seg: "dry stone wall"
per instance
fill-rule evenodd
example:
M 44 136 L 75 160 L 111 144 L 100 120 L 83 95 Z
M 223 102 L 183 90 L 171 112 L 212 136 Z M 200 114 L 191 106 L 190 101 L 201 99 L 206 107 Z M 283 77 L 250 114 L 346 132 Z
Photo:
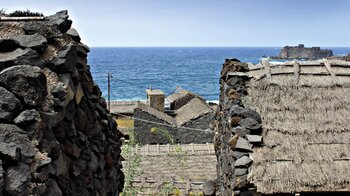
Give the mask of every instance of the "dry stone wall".
M 122 191 L 124 177 L 121 171 L 120 142 L 121 135 L 114 120 L 107 110 L 105 101 L 101 96 L 101 92 L 98 86 L 94 84 L 86 58 L 89 48 L 81 43 L 78 32 L 71 28 L 72 21 L 68 19 L 67 11 L 62 11 L 39 21 L 0 21 L 0 145 L 0 195 L 115 195 Z
M 248 65 L 236 59 L 226 59 L 221 73 L 220 86 L 220 102 L 218 110 L 216 114 L 216 134 L 214 138 L 215 148 L 218 161 L 217 168 L 217 195 L 248 195 L 254 193 L 254 187 L 248 182 L 248 176 L 250 167 L 253 161 L 250 155 L 254 146 L 260 145 L 262 141 L 261 132 L 261 118 L 259 114 L 249 106 L 249 97 L 247 93 L 246 85 L 250 78 L 245 73 L 248 69 Z

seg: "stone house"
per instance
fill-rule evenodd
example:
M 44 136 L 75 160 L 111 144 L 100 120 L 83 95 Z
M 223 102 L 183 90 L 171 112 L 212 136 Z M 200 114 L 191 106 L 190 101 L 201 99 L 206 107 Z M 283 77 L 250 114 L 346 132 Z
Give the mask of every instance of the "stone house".
M 174 138 L 174 142 L 186 144 L 191 143 L 201 143 L 212 142 L 213 136 L 213 132 L 209 124 L 213 124 L 214 116 L 215 116 L 214 111 L 203 99 L 195 97 L 169 115 L 165 112 L 159 110 L 141 102 L 137 105 L 134 111 L 134 130 L 137 141 L 142 144 L 163 144 L 170 143 L 169 139 L 158 133 L 156 134 L 151 133 L 151 128 L 156 128 L 166 130 Z
M 328 61 L 324 60 L 295 62 L 286 62 L 282 64 L 272 64 L 267 61 L 250 66 L 235 59 L 225 60 L 222 72 L 221 83 L 220 110 L 217 114 L 218 121 L 216 127 L 217 134 L 214 138 L 218 163 L 218 195 L 350 195 L 350 166 L 349 162 L 350 120 L 350 63 L 336 60 Z
M 197 98 L 202 99 L 201 97 L 189 91 L 184 89 L 181 89 L 167 97 L 166 100 L 169 102 L 170 106 L 170 110 L 176 110 L 180 108 L 186 104 L 191 100 L 194 98 Z

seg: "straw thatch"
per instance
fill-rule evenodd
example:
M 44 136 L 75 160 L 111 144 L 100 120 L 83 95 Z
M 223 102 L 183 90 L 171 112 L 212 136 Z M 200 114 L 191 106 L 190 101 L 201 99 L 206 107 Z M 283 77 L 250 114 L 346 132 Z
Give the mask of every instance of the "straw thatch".
M 2 22 L 1 20 L 0 25 L 0 38 L 11 38 L 17 35 L 21 35 L 25 34 L 25 31 L 23 29 L 24 22 Z
M 350 64 L 343 62 L 331 62 L 331 67 L 326 68 L 326 64 L 318 62 L 299 63 L 299 66 L 290 67 L 291 62 L 280 65 L 271 65 L 267 67 L 253 68 L 247 73 L 256 77 L 248 84 L 249 103 L 262 117 L 264 146 L 254 149 L 252 156 L 254 160 L 250 173 L 250 179 L 256 186 L 258 192 L 266 194 L 317 191 L 350 191 L 350 98 L 350 74 Z M 286 74 L 288 69 L 291 74 Z

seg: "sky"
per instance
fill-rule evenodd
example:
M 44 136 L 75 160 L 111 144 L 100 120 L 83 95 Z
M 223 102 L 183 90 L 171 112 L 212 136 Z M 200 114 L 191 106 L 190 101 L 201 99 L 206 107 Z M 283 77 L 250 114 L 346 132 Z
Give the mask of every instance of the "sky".
M 350 47 L 349 35 L 350 31 L 350 0 L 55 0 L 0 0 L 1 7 L 9 12 L 19 9 L 28 9 L 50 15 L 62 10 L 68 10 L 70 17 L 73 21 L 73 27 L 79 31 L 83 42 L 92 47 L 163 46 L 225 46 L 230 47 L 275 46 L 296 45 L 303 42 L 306 46 L 337 47 Z

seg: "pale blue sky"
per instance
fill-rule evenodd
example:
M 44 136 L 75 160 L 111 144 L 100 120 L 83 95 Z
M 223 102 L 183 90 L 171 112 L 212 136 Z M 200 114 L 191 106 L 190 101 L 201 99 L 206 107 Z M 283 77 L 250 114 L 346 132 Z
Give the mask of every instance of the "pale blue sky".
M 307 46 L 337 46 L 350 47 L 350 10 L 350 0 L 93 0 L 1 0 L 1 6 L 9 12 L 18 9 L 29 9 L 42 12 L 46 15 L 52 14 L 63 9 L 68 9 L 75 28 L 80 32 L 83 42 L 91 46 L 274 46 L 295 45 L 302 42 Z

